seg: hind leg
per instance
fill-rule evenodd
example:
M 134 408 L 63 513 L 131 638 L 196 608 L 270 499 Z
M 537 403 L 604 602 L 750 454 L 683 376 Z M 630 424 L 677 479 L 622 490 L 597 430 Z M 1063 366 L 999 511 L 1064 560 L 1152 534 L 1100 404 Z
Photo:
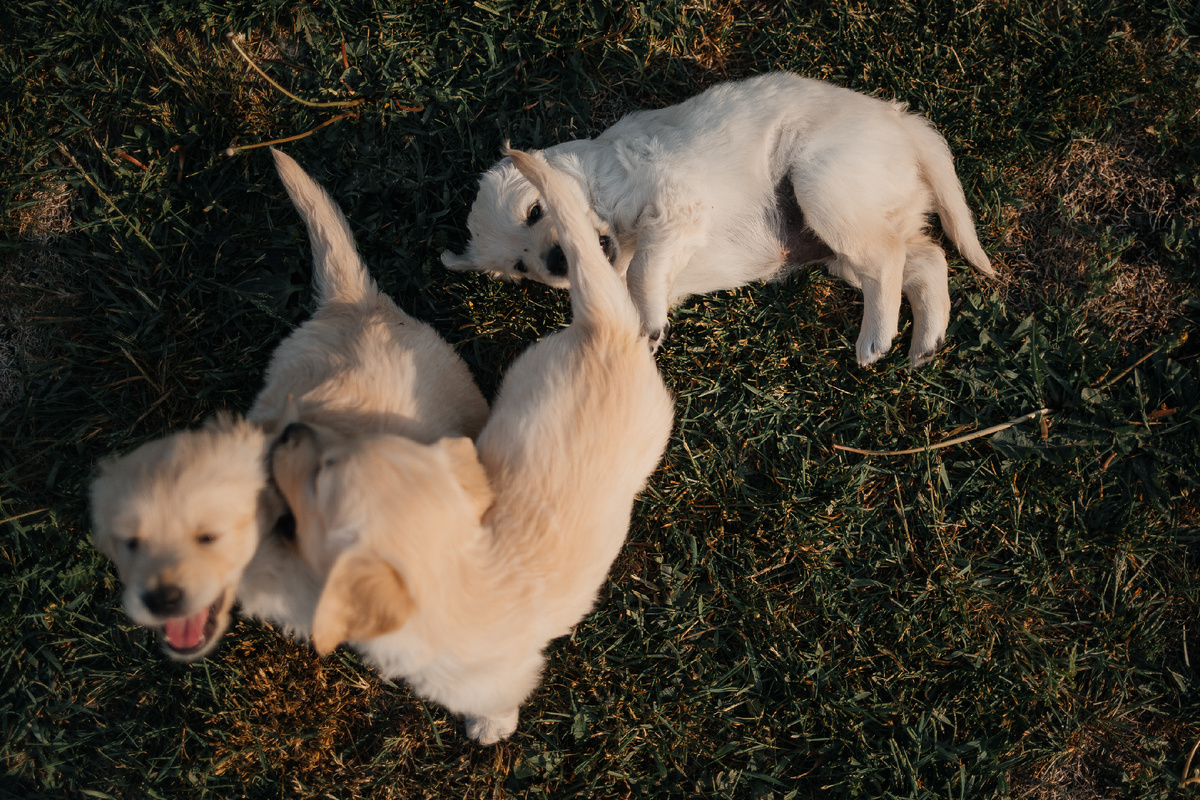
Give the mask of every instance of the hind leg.
M 909 242 L 903 276 L 903 293 L 909 302 L 913 313 L 913 334 L 909 352 L 910 368 L 914 370 L 929 362 L 943 343 L 950 313 L 950 299 L 948 290 L 947 265 L 944 253 L 937 245 L 926 237 Z
M 876 259 L 862 265 L 854 265 L 853 271 L 861 283 L 864 299 L 863 320 L 856 346 L 857 359 L 860 365 L 867 366 L 880 359 L 889 349 L 897 333 L 902 290 L 903 268 L 902 253 L 879 253 Z
M 856 344 L 856 357 L 861 366 L 871 365 L 887 352 L 897 334 L 904 276 L 903 252 L 881 252 L 868 259 L 860 259 L 858 264 L 841 254 L 827 264 L 828 273 L 846 281 L 863 292 L 864 304 L 862 325 Z
M 470 715 L 465 718 L 466 732 L 470 738 L 483 745 L 490 745 L 508 738 L 515 732 L 518 722 L 519 708 L 513 708 L 488 715 Z
M 912 205 L 904 171 L 886 163 L 871 163 L 880 156 L 868 150 L 866 156 L 852 147 L 848 153 L 840 147 L 831 147 L 822 159 L 811 153 L 797 162 L 790 173 L 797 201 L 810 228 L 837 256 L 828 265 L 828 271 L 862 290 L 864 298 L 863 322 L 856 345 L 857 361 L 864 366 L 874 363 L 887 352 L 897 333 L 906 255 L 905 245 L 913 231 L 907 230 L 910 215 L 896 212 Z

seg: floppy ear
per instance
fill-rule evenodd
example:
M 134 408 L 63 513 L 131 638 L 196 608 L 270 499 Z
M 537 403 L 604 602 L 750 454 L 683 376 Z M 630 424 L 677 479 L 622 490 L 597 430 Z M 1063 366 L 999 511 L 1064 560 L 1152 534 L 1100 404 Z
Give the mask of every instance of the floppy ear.
M 467 255 L 457 255 L 446 249 L 441 255 L 441 260 L 444 266 L 449 269 L 455 271 L 482 271 L 475 263 L 473 259 Z
M 326 581 L 314 614 L 312 629 L 312 642 L 319 655 L 327 655 L 344 641 L 365 641 L 396 630 L 403 626 L 415 609 L 415 604 L 404 580 L 385 560 L 360 548 L 343 554 L 336 562 Z
M 284 412 L 282 418 L 277 422 L 280 430 L 285 428 L 290 424 L 294 422 L 298 422 L 300 418 L 300 411 L 293 395 L 289 393 L 286 397 Z
M 286 397 L 284 407 L 280 416 L 274 419 L 269 419 L 262 422 L 261 427 L 265 435 L 269 438 L 274 437 L 290 424 L 299 421 L 300 415 L 298 406 L 293 395 L 289 393 Z
M 459 483 L 471 499 L 477 516 L 481 517 L 493 503 L 494 495 L 488 476 L 478 459 L 478 455 L 473 441 L 467 436 L 440 439 L 435 445 L 443 451 L 447 457 L 451 470 Z

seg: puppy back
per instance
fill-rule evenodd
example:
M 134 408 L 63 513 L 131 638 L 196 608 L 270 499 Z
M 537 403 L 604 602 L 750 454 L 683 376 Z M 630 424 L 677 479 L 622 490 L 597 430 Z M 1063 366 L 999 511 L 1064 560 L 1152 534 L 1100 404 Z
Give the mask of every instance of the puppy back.
M 553 168 L 539 152 L 532 154 L 510 149 L 505 154 L 540 193 L 554 219 L 561 246 L 567 258 L 572 310 L 572 325 L 641 337 L 640 317 L 622 280 L 604 255 L 594 228 L 589 220 L 586 201 L 577 185 Z
M 313 252 L 314 266 L 314 281 L 318 291 L 319 303 L 323 305 L 333 302 L 357 304 L 362 302 L 376 290 L 357 251 L 354 237 L 345 217 L 330 195 L 303 170 L 293 158 L 274 148 L 270 148 L 277 170 L 290 198 L 306 224 Z

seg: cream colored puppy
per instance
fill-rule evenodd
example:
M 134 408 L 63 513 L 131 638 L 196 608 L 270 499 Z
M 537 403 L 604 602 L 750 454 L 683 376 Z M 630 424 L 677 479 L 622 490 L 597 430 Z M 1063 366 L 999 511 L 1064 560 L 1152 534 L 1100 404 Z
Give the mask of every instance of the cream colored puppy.
M 927 235 L 927 216 L 935 211 L 962 255 L 983 275 L 994 274 L 979 242 L 946 142 L 927 119 L 905 111 L 905 106 L 790 73 L 777 72 L 715 86 L 679 105 L 629 114 L 595 139 L 565 142 L 542 151 L 551 164 L 571 177 L 591 203 L 594 230 L 629 287 L 653 343 L 667 331 L 669 309 L 691 296 L 784 277 L 796 266 L 819 262 L 864 293 L 863 323 L 855 346 L 859 363 L 871 364 L 887 352 L 897 332 L 902 293 L 909 299 L 915 317 L 909 358 L 914 368 L 928 361 L 942 344 L 951 311 L 944 251 Z M 538 190 L 512 164 L 503 160 L 484 173 L 468 221 L 471 237 L 463 256 L 444 251 L 442 261 L 450 269 L 479 271 L 515 280 L 528 278 L 566 289 L 568 268 L 554 223 L 547 219 Z
M 509 369 L 476 448 L 463 438 L 425 445 L 390 435 L 347 441 L 316 426 L 290 425 L 272 454 L 272 474 L 296 516 L 299 551 L 326 581 L 313 618 L 312 641 L 322 654 L 347 640 L 386 676 L 404 678 L 419 694 L 465 716 L 468 736 L 486 745 L 507 738 L 516 728 L 519 708 L 538 683 L 546 643 L 566 633 L 593 607 L 598 591 L 626 536 L 634 499 L 661 458 L 672 426 L 672 399 L 656 369 L 637 312 L 621 280 L 606 261 L 589 222 L 586 202 L 575 184 L 554 171 L 539 154 L 510 153 L 513 163 L 537 186 L 557 224 L 570 269 L 572 323 L 528 349 Z
M 433 329 L 409 316 L 378 290 L 358 255 L 351 230 L 334 201 L 290 157 L 273 150 L 278 173 L 310 232 L 318 306 L 314 315 L 277 347 L 268 367 L 264 385 L 245 421 L 223 416 L 197 430 L 181 432 L 103 462 L 90 490 L 95 545 L 116 563 L 124 585 L 124 604 L 133 621 L 159 631 L 167 654 L 179 660 L 195 660 L 211 652 L 227 628 L 235 597 L 246 614 L 276 621 L 295 634 L 306 634 L 321 586 L 287 541 L 289 516 L 269 480 L 265 463 L 269 441 L 285 415 L 325 426 L 339 434 L 388 433 L 427 443 L 449 436 L 477 436 L 487 418 L 487 405 L 459 356 Z

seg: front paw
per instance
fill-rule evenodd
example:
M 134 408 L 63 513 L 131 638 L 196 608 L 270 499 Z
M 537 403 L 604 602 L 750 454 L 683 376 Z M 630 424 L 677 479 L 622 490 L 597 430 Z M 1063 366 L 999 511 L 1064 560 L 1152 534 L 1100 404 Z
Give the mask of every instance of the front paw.
M 466 731 L 469 737 L 482 745 L 491 745 L 508 738 L 516 729 L 518 718 L 518 709 L 513 711 L 491 717 L 481 716 L 469 716 L 465 719 Z

